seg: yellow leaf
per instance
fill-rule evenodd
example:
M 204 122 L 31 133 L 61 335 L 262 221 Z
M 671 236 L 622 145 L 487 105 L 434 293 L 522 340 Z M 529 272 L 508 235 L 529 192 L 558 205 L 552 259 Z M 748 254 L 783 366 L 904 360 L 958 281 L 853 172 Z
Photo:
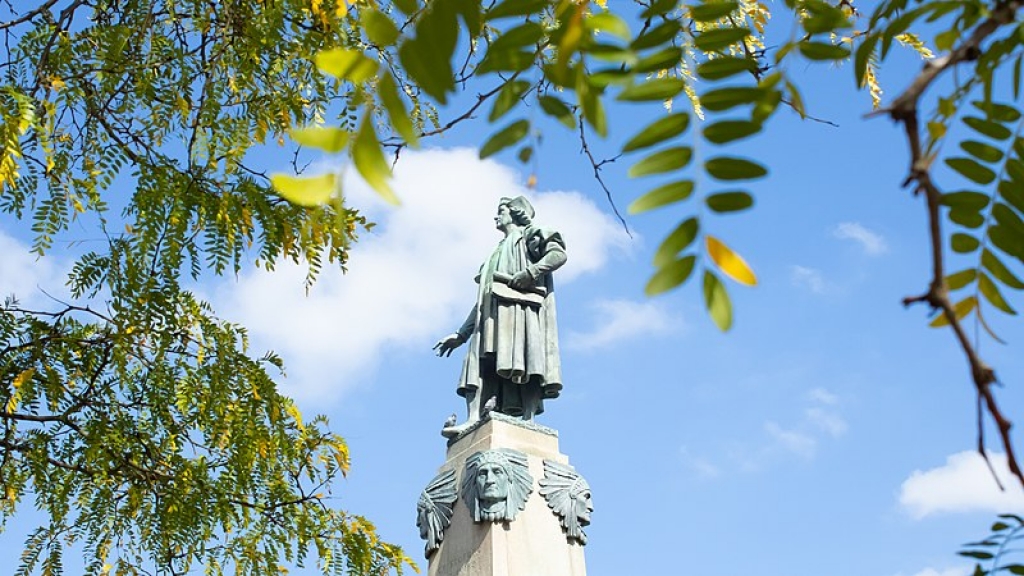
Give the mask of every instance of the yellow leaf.
M 286 408 L 286 413 L 292 417 L 295 421 L 297 426 L 300 430 L 304 430 L 305 428 L 302 420 L 302 416 L 295 404 L 289 404 Z
M 336 174 L 330 173 L 309 177 L 297 177 L 279 173 L 271 175 L 271 182 L 276 192 L 282 197 L 290 202 L 301 206 L 312 207 L 325 204 L 337 193 L 338 185 Z
M 959 320 L 967 316 L 977 305 L 978 301 L 976 297 L 972 295 L 965 298 L 959 302 L 953 305 L 954 316 Z M 930 327 L 941 327 L 949 324 L 945 314 L 940 312 L 929 324 Z
M 349 139 L 349 132 L 337 127 L 308 126 L 308 127 L 293 129 L 289 130 L 289 134 L 293 140 L 304 146 L 308 146 L 320 149 L 330 153 L 337 153 L 344 149 Z
M 379 66 L 378 62 L 369 58 L 359 51 L 339 48 L 336 48 L 319 52 L 315 57 L 315 63 L 320 70 L 337 77 L 358 84 L 374 76 Z
M 398 198 L 390 186 L 391 170 L 385 158 L 373 127 L 371 118 L 368 114 L 363 120 L 352 149 L 352 158 L 356 168 L 365 181 L 389 204 L 396 205 L 400 203 Z
M 14 378 L 13 383 L 13 387 L 18 390 L 24 383 L 33 377 L 36 371 L 35 368 L 28 368 L 20 373 Z
M 734 280 L 744 285 L 753 286 L 757 284 L 756 276 L 744 259 L 715 237 L 706 234 L 705 238 L 707 253 L 721 271 Z

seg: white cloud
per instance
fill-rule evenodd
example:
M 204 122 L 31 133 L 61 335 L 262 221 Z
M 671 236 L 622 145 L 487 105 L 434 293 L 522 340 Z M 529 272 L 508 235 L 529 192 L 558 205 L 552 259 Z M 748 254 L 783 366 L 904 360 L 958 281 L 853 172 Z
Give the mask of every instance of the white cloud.
M 721 475 L 721 468 L 705 458 L 691 454 L 689 450 L 685 445 L 680 448 L 680 453 L 686 466 L 687 466 L 694 472 L 697 477 L 705 479 L 715 479 Z
M 808 397 L 815 402 L 824 405 L 832 406 L 837 405 L 839 401 L 839 397 L 835 394 L 821 387 L 817 387 L 808 391 Z
M 820 271 L 816 269 L 793 264 L 791 268 L 790 278 L 793 285 L 799 287 L 804 287 L 816 294 L 821 294 L 825 292 L 826 288 L 826 283 Z
M 639 301 L 619 300 L 600 300 L 593 303 L 595 326 L 590 332 L 568 332 L 566 339 L 566 347 L 579 350 L 592 350 L 606 347 L 617 342 L 634 337 L 666 334 L 681 325 L 680 321 L 671 317 L 662 304 L 654 301 Z
M 53 303 L 46 294 L 58 298 L 66 298 L 67 291 L 64 287 L 68 264 L 57 255 L 57 251 L 53 251 L 41 258 L 31 252 L 29 246 L 6 234 L 0 229 L 0 273 L 0 301 L 12 295 L 16 296 L 22 305 L 30 305 L 36 303 Z
M 498 197 L 526 194 L 537 208 L 536 223 L 554 225 L 566 240 L 569 259 L 555 279 L 560 284 L 603 267 L 613 250 L 627 247 L 629 240 L 619 225 L 578 192 L 529 192 L 519 183 L 515 172 L 493 161 L 480 161 L 474 150 L 435 151 L 402 154 L 392 185 L 404 203 L 398 208 L 388 207 L 362 182 L 350 177 L 345 185 L 346 201 L 378 223 L 371 233 L 364 233 L 352 249 L 347 274 L 326 270 L 307 296 L 303 289 L 304 266 L 280 264 L 274 274 L 255 270 L 220 286 L 215 297 L 218 311 L 247 325 L 258 347 L 274 349 L 285 358 L 289 375 L 284 383 L 287 393 L 308 400 L 333 400 L 370 373 L 385 351 L 413 347 L 428 350 L 436 340 L 457 328 L 472 305 L 475 294 L 474 274 L 500 238 L 493 222 Z
M 1006 455 L 997 453 L 989 453 L 989 459 L 1005 486 L 1006 491 L 1000 491 L 984 461 L 978 453 L 973 451 L 963 451 L 947 457 L 945 465 L 927 470 L 916 470 L 901 484 L 899 501 L 904 510 L 916 519 L 944 513 L 987 512 L 1024 512 L 1024 492 L 1009 474 Z
M 795 430 L 788 430 L 784 429 L 775 422 L 769 421 L 764 424 L 764 429 L 775 442 L 784 449 L 805 458 L 812 458 L 816 452 L 817 446 L 817 440 L 811 435 Z
M 884 237 L 856 222 L 845 222 L 837 225 L 832 232 L 833 236 L 839 239 L 847 239 L 852 240 L 860 244 L 866 253 L 873 256 L 885 253 L 888 249 Z
M 827 410 L 817 407 L 812 407 L 805 410 L 805 415 L 808 421 L 813 425 L 833 437 L 838 437 L 843 435 L 846 431 L 848 426 L 845 420 L 836 412 Z

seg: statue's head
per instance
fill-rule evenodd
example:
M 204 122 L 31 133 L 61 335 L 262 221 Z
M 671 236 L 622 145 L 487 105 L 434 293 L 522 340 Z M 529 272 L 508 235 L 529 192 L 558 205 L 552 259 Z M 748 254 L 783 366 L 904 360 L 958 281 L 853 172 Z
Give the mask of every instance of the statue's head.
M 590 487 L 587 481 L 575 471 L 572 466 L 553 461 L 544 460 L 545 477 L 540 481 L 540 493 L 546 500 L 553 513 L 559 517 L 567 538 L 580 544 L 586 544 L 587 538 L 582 528 L 590 524 L 593 507 Z
M 512 521 L 523 508 L 532 489 L 533 480 L 529 473 L 526 455 L 518 451 L 503 449 L 497 449 L 474 453 L 467 459 L 462 482 L 462 496 L 475 521 Z
M 507 209 L 511 221 L 517 225 L 522 226 L 526 226 L 530 224 L 535 214 L 535 211 L 531 203 L 523 196 L 519 196 L 515 198 L 501 198 L 499 202 L 499 219 L 501 216 L 501 212 L 503 208 Z

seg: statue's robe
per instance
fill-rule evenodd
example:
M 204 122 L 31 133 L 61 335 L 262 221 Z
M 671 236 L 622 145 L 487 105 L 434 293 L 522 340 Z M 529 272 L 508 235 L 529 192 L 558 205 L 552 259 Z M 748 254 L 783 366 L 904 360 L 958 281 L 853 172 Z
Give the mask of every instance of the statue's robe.
M 564 241 L 559 233 L 539 227 L 529 226 L 513 231 L 500 242 L 490 257 L 483 265 L 477 278 L 479 285 L 477 303 L 458 332 L 460 337 L 469 343 L 457 392 L 464 397 L 475 392 L 485 400 L 493 395 L 498 397 L 497 411 L 516 416 L 522 415 L 524 394 L 548 398 L 558 397 L 562 387 L 557 331 L 554 287 L 550 273 L 566 262 Z M 535 279 L 535 285 L 544 288 L 545 294 L 520 299 L 515 297 L 516 291 L 507 286 L 498 286 L 500 294 L 495 294 L 495 274 L 508 278 L 523 270 L 528 270 Z M 536 413 L 543 412 L 543 403 L 539 402 Z

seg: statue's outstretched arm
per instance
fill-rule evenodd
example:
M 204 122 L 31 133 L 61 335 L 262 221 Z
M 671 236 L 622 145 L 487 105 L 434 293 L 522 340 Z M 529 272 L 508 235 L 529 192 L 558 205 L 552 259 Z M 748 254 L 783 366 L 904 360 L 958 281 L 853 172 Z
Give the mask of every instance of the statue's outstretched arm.
M 475 305 L 470 312 L 466 320 L 458 331 L 443 338 L 436 343 L 433 349 L 437 351 L 437 356 L 450 356 L 453 350 L 467 341 L 475 328 L 477 312 L 477 308 Z

